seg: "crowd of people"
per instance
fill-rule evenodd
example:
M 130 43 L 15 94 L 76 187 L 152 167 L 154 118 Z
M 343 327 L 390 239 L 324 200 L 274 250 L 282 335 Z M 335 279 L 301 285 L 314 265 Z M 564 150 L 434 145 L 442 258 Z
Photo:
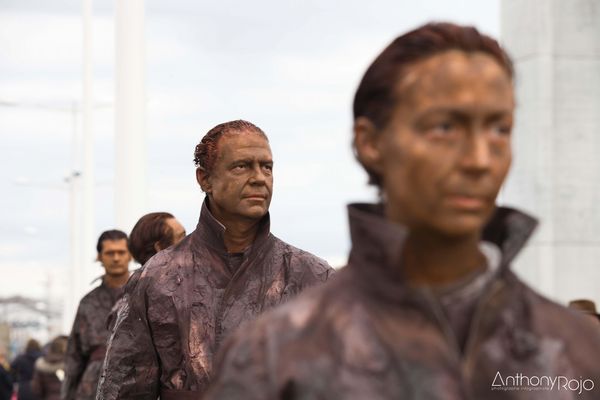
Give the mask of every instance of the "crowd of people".
M 270 230 L 269 207 L 273 193 L 274 161 L 266 132 L 244 119 L 221 123 L 206 133 L 194 150 L 197 184 L 205 194 L 196 228 L 189 236 L 174 215 L 164 212 L 143 215 L 129 235 L 116 229 L 103 232 L 97 242 L 97 257 L 104 270 L 101 284 L 81 299 L 69 338 L 57 337 L 43 350 L 33 340 L 11 366 L 0 348 L 0 400 L 9 399 L 16 381 L 19 398 L 78 400 L 154 399 L 535 399 L 600 399 L 600 320 L 591 300 L 572 301 L 570 310 L 537 294 L 511 271 L 510 265 L 536 227 L 536 219 L 515 209 L 496 206 L 496 197 L 510 168 L 515 79 L 511 59 L 497 41 L 472 27 L 432 22 L 399 36 L 370 64 L 357 89 L 353 105 L 353 147 L 356 158 L 380 193 L 375 204 L 353 204 L 348 207 L 352 245 L 347 266 L 337 273 L 324 260 L 277 238 Z M 502 380 L 515 375 L 566 377 L 568 385 L 534 390 Z M 142 266 L 131 275 L 128 266 L 132 258 Z
M 42 347 L 37 340 L 33 339 L 28 340 L 24 351 L 20 354 L 9 364 L 6 349 L 0 346 L 0 400 L 59 400 L 61 388 L 65 373 L 65 355 L 68 337 L 64 335 L 59 335 Z

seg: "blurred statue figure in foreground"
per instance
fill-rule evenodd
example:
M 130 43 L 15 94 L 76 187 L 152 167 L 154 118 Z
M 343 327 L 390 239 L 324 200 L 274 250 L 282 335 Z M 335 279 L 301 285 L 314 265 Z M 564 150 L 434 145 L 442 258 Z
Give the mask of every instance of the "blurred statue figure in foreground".
M 515 105 L 512 62 L 496 41 L 473 28 L 446 23 L 431 23 L 396 38 L 374 61 L 364 75 L 354 98 L 354 149 L 357 158 L 381 193 L 381 204 L 355 204 L 348 206 L 352 244 L 348 266 L 327 284 L 304 293 L 300 297 L 241 328 L 228 340 L 218 361 L 212 387 L 205 398 L 214 400 L 321 399 L 598 399 L 600 391 L 600 337 L 584 319 L 534 292 L 511 271 L 510 265 L 536 227 L 536 220 L 516 210 L 497 206 L 494 201 L 511 165 L 511 135 Z M 539 376 L 553 378 L 555 385 L 533 391 L 531 385 L 547 385 Z M 573 390 L 555 384 L 560 376 L 569 381 Z

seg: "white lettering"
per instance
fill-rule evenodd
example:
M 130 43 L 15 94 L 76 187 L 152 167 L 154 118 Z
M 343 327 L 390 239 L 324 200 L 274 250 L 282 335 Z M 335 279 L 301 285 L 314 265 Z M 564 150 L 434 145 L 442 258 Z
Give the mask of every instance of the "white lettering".
M 578 391 L 579 389 L 579 384 L 577 380 L 573 379 L 570 379 L 568 385 L 569 390 L 574 391 Z M 572 383 L 575 383 L 576 386 L 574 387 L 572 387 Z
M 529 380 L 530 384 L 533 386 L 539 386 L 540 384 L 540 378 L 537 376 L 532 376 Z M 534 383 L 534 379 L 535 381 L 537 383 Z
M 557 382 L 558 377 L 554 376 L 556 377 L 552 378 L 548 376 L 543 376 L 542 379 L 542 381 L 545 377 L 546 379 L 550 385 L 550 390 L 553 390 Z M 548 386 L 548 384 L 545 385 Z
M 495 376 L 494 380 L 492 383 L 492 387 L 498 387 L 503 386 L 505 385 L 501 375 L 499 370 Z M 497 380 L 499 377 L 500 382 L 498 383 L 497 384 Z
M 503 388 L 503 390 L 525 390 L 529 391 L 538 390 L 562 390 L 574 392 L 580 394 L 584 391 L 592 391 L 595 387 L 595 382 L 591 379 L 584 379 L 580 375 L 579 379 L 574 379 L 561 375 L 552 377 L 550 376 L 539 376 L 535 375 L 531 376 L 524 375 L 523 373 L 518 373 L 504 377 L 498 371 L 495 376 L 491 386 L 494 388 Z
M 515 376 L 507 376 L 505 380 L 505 385 L 508 386 L 516 386 L 516 380 Z M 508 383 L 511 382 L 513 383 Z
M 563 389 L 567 390 L 568 379 L 564 376 L 558 376 L 558 390 L 561 390 L 561 384 Z M 564 383 L 560 383 L 563 382 L 564 380 Z
M 593 390 L 594 386 L 595 386 L 594 382 L 590 379 L 587 379 L 583 381 L 582 386 L 585 390 L 589 391 Z M 591 387 L 589 388 L 586 387 L 586 383 L 588 382 L 591 383 Z

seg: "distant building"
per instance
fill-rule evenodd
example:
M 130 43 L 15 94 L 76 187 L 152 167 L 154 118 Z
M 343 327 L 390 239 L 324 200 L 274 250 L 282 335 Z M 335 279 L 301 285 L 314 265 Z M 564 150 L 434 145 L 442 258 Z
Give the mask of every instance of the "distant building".
M 19 296 L 5 298 L 0 298 L 0 343 L 7 346 L 12 356 L 22 351 L 28 339 L 33 338 L 37 340 L 42 344 L 48 342 L 54 336 L 61 333 L 61 315 L 54 309 L 61 309 L 45 302 Z

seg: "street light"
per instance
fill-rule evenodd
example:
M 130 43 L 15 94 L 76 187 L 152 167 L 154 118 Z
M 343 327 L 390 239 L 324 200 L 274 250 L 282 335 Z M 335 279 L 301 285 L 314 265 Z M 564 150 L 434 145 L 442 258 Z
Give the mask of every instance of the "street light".
M 69 216 L 70 238 L 70 291 L 64 304 L 63 315 L 63 329 L 66 331 L 70 330 L 70 319 L 66 317 L 73 314 L 83 290 L 82 267 L 86 267 L 93 257 L 90 253 L 93 249 L 93 236 L 94 228 L 86 225 L 93 221 L 94 210 L 89 211 L 92 215 L 82 216 L 82 211 L 81 196 L 82 181 L 89 180 L 93 190 L 95 186 L 93 176 L 86 176 L 85 171 L 81 171 L 79 164 L 78 156 L 81 152 L 82 145 L 78 131 L 79 113 L 83 110 L 78 101 L 63 103 L 47 103 L 0 100 L 0 107 L 35 109 L 70 113 L 72 117 L 71 171 L 63 180 L 64 183 L 56 183 L 32 181 L 26 177 L 17 177 L 12 180 L 14 184 L 20 186 L 62 190 L 69 189 Z M 112 103 L 100 102 L 93 105 L 93 109 L 98 109 L 111 107 Z M 86 230 L 92 232 L 89 238 L 85 237 Z

